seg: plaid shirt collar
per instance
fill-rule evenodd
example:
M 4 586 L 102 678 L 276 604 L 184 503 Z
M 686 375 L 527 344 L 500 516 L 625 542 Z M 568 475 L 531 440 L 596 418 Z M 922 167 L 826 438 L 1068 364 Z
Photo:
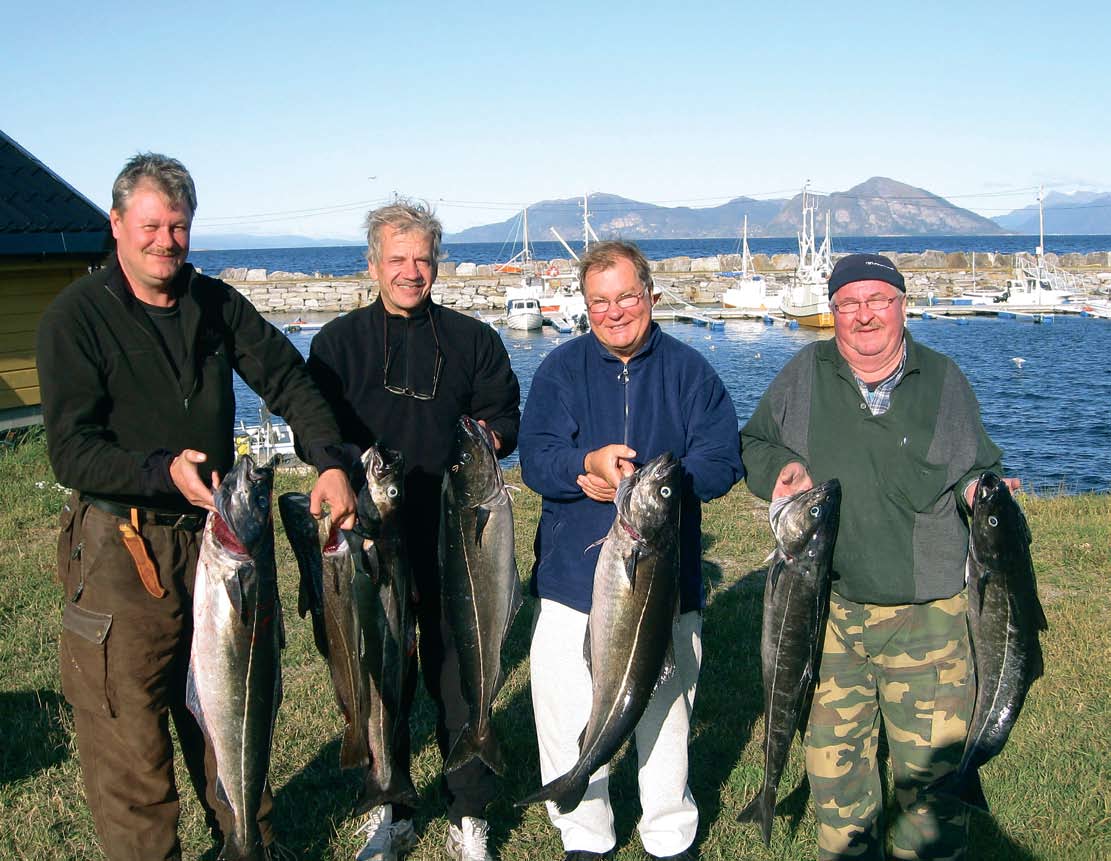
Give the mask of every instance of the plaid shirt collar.
M 871 390 L 867 384 L 854 374 L 854 378 L 863 398 L 873 416 L 881 415 L 889 409 L 892 394 L 895 388 L 904 375 L 907 355 L 907 345 L 904 339 L 901 359 L 899 365 L 891 375 L 878 384 Z

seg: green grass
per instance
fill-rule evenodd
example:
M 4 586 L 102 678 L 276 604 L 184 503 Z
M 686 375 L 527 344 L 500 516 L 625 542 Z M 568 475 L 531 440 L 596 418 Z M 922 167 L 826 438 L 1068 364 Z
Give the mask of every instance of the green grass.
M 1047 675 L 1036 683 L 1006 750 L 984 768 L 983 778 L 994 816 L 974 815 L 971 835 L 973 860 L 1111 858 L 1111 599 L 1106 581 L 1111 568 L 1111 496 L 1087 496 L 1022 498 L 1035 539 L 1033 551 L 1050 630 L 1043 638 Z M 38 860 L 99 858 L 93 826 L 85 804 L 69 709 L 60 694 L 56 644 L 63 598 L 55 577 L 55 521 L 65 497 L 50 474 L 40 433 L 0 452 L 0 571 L 0 857 Z M 758 650 L 764 559 L 770 548 L 765 506 L 740 487 L 705 509 L 704 540 L 709 599 L 704 622 L 704 653 L 691 746 L 691 786 L 701 812 L 699 851 L 707 859 L 809 859 L 815 856 L 814 827 L 797 743 L 785 773 L 770 851 L 762 845 L 753 826 L 737 824 L 734 817 L 762 780 L 762 729 Z M 275 822 L 281 841 L 303 859 L 350 859 L 358 847 L 349 810 L 359 785 L 356 776 L 337 770 L 340 719 L 326 668 L 314 649 L 309 624 L 296 616 L 296 569 L 283 536 L 279 536 L 279 565 L 289 644 L 283 656 L 285 696 L 278 718 L 271 776 L 276 796 Z M 512 630 L 504 661 L 510 675 L 496 707 L 496 725 L 513 766 L 489 812 L 495 849 L 503 860 L 561 858 L 561 846 L 540 805 L 518 810 L 511 803 L 540 785 L 528 687 L 527 648 L 533 605 L 527 602 Z M 446 827 L 437 782 L 440 761 L 433 739 L 433 710 L 421 690 L 413 716 L 414 778 L 423 800 L 416 822 L 422 839 L 412 859 L 440 858 Z M 624 751 L 610 780 L 617 821 L 619 859 L 640 859 L 634 757 Z M 186 858 L 215 858 L 196 800 L 182 785 L 182 835 Z M 540 500 L 524 488 L 515 497 L 519 568 L 527 577 Z M 304 487 L 306 477 L 282 473 L 278 492 Z

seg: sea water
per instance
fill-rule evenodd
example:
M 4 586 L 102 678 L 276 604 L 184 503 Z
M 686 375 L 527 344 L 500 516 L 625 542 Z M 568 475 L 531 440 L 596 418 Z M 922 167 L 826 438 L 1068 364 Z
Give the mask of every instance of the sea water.
M 983 421 L 992 439 L 1003 449 L 1006 474 L 1021 478 L 1027 488 L 1041 492 L 1110 491 L 1111 481 L 1111 320 L 1058 316 L 1050 324 L 976 316 L 959 325 L 953 320 L 910 320 L 908 327 L 914 339 L 952 357 L 968 378 L 980 402 Z M 796 351 L 815 339 L 831 337 L 831 333 L 730 319 L 721 330 L 711 330 L 688 323 L 661 323 L 664 331 L 697 349 L 715 367 L 731 396 L 740 422 L 747 421 L 768 384 Z M 555 347 L 572 337 L 549 332 L 520 332 L 502 329 L 501 335 L 521 384 L 523 405 L 536 367 Z M 258 398 L 237 379 L 238 416 L 247 424 L 257 423 Z M 307 354 L 313 333 L 303 332 L 289 335 L 301 352 Z M 517 463 L 515 454 L 506 460 L 507 466 Z

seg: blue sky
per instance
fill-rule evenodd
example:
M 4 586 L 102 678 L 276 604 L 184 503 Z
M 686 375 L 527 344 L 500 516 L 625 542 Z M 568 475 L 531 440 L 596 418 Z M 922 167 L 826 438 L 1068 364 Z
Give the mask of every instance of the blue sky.
M 821 192 L 844 190 L 876 174 L 919 186 L 990 217 L 1034 202 L 1037 189 L 1111 191 L 1111 113 L 1106 108 L 1111 71 L 1111 9 L 1106 2 L 842 3 L 643 2 L 321 3 L 321 8 L 274 0 L 137 7 L 130 3 L 35 2 L 5 11 L 0 68 L 0 128 L 103 208 L 109 208 L 111 182 L 127 157 L 142 149 L 165 152 L 184 160 L 198 183 L 199 202 L 194 231 L 356 238 L 364 210 L 397 192 L 433 202 L 449 231 L 507 218 L 524 203 L 602 191 L 666 205 L 714 206 L 736 196 L 790 197 L 808 180 Z

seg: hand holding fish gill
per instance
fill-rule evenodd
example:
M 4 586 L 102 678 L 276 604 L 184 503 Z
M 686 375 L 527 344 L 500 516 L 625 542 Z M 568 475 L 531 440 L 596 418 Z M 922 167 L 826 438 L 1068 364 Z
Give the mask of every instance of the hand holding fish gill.
M 323 515 L 323 503 L 329 506 L 332 522 L 337 523 L 341 529 L 350 530 L 354 528 L 356 520 L 356 498 L 346 473 L 340 468 L 331 468 L 321 473 L 315 483 L 310 496 L 310 515 L 319 520 Z
M 801 462 L 793 461 L 784 466 L 780 471 L 773 489 L 772 500 L 782 497 L 793 496 L 813 488 L 813 481 L 807 469 Z
M 207 461 L 206 453 L 191 449 L 185 449 L 171 462 L 169 471 L 171 479 L 182 495 L 192 505 L 203 508 L 211 512 L 215 512 L 213 492 L 219 487 L 220 481 L 216 470 L 211 473 L 212 485 L 211 489 L 205 485 L 200 476 L 199 465 Z
M 972 510 L 976 491 L 980 483 L 980 479 L 968 483 L 964 490 L 964 499 L 967 505 L 968 511 Z M 1008 477 L 1001 479 L 1008 489 L 1012 494 L 1018 491 L 1021 487 L 1021 479 Z
M 599 502 L 610 502 L 614 500 L 616 489 L 623 478 L 633 473 L 636 468 L 632 460 L 636 455 L 636 451 L 622 444 L 610 444 L 587 453 L 584 459 L 584 474 L 579 476 L 577 482 L 587 497 Z

